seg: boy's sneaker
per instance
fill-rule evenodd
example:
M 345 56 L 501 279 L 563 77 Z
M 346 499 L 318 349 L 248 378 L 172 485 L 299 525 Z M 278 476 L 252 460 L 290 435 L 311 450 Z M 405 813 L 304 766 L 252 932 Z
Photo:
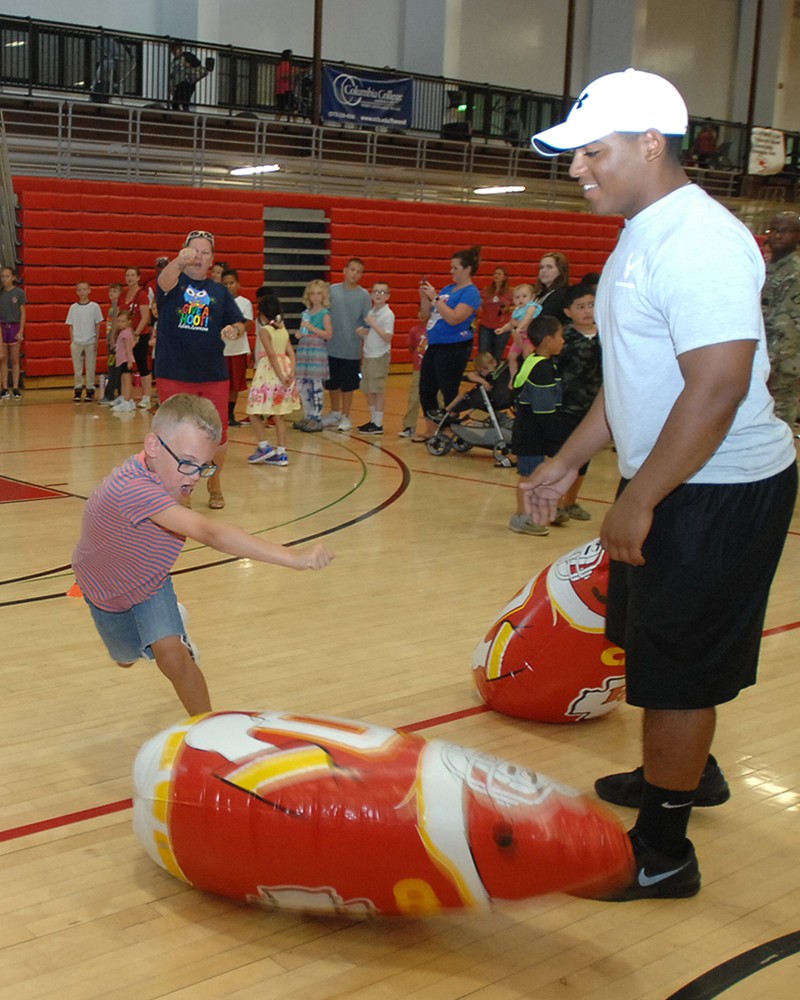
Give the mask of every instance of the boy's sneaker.
M 0 392 L 0 401 L 9 399 L 9 393 L 7 388 L 3 388 Z
M 517 514 L 512 516 L 509 522 L 509 527 L 513 532 L 531 535 L 544 536 L 549 535 L 549 528 L 545 525 L 534 524 L 525 514 Z
M 346 416 L 342 416 L 338 424 L 338 431 L 343 432 L 349 432 L 352 428 L 352 423 L 350 418 Z
M 126 402 L 123 396 L 119 395 L 111 403 L 112 408 L 117 409 L 123 405 Z
M 82 398 L 82 391 L 83 391 L 81 387 L 75 387 L 74 390 L 73 401 L 76 403 L 80 403 Z
M 123 399 L 119 404 L 112 407 L 112 412 L 116 414 L 135 412 L 136 408 L 136 403 L 132 400 L 125 400 Z
M 324 421 L 313 418 L 309 418 L 302 422 L 299 428 L 301 431 L 311 433 L 322 432 Z
M 267 444 L 264 446 L 259 445 L 256 450 L 247 458 L 248 463 L 253 464 L 264 463 L 275 450 L 271 445 Z
M 587 521 L 591 519 L 591 514 L 577 503 L 566 506 L 565 510 L 570 518 L 581 521 Z
M 94 402 L 95 392 L 95 388 L 87 388 L 85 392 L 85 396 L 83 402 L 88 403 Z
M 139 408 L 145 409 L 149 410 L 151 405 L 151 400 L 149 396 L 142 396 L 138 404 Z
M 19 389 L 20 388 L 15 387 L 12 391 L 14 400 L 20 400 L 21 398 L 21 393 Z
M 553 519 L 552 523 L 556 525 L 563 525 L 569 522 L 570 518 L 566 508 L 558 508 L 557 510 L 556 517 Z
M 285 467 L 289 465 L 288 456 L 286 452 L 280 452 L 274 451 L 265 458 L 265 464 L 281 467 Z
M 114 404 L 115 400 L 111 398 L 105 396 L 99 400 L 99 405 L 104 406 L 111 406 Z
M 358 425 L 357 430 L 362 433 L 370 433 L 378 426 L 371 421 L 369 421 L 359 426 Z
M 188 650 L 193 659 L 198 666 L 200 665 L 200 656 L 199 651 L 196 646 L 192 641 L 188 633 L 188 614 L 186 608 L 179 602 L 178 606 L 183 628 L 183 634 L 181 640 Z
M 683 858 L 676 859 L 665 855 L 651 847 L 634 828 L 628 834 L 633 849 L 635 868 L 635 877 L 628 887 L 615 895 L 603 898 L 607 901 L 625 901 L 654 898 L 685 898 L 694 896 L 699 892 L 701 885 L 701 878 L 695 850 L 691 842 L 687 840 L 687 851 Z
M 597 795 L 602 799 L 613 804 L 637 809 L 641 802 L 644 785 L 643 767 L 641 766 L 629 772 L 611 774 L 596 780 L 594 786 Z M 730 799 L 730 788 L 716 760 L 712 756 L 707 763 L 695 794 L 694 807 L 710 807 L 722 804 Z
M 402 438 L 411 438 L 414 433 L 414 429 L 410 427 L 406 427 L 397 435 Z
M 322 417 L 321 424 L 322 422 L 323 427 L 338 427 L 342 417 L 341 413 L 334 411 Z

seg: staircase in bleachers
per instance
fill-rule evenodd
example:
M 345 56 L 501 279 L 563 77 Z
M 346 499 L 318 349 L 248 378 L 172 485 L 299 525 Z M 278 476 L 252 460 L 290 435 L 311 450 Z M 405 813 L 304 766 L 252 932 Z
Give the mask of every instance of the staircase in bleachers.
M 476 280 L 481 287 L 497 265 L 507 266 L 513 282 L 535 279 L 539 257 L 550 249 L 567 254 L 575 280 L 588 270 L 600 270 L 616 241 L 620 221 L 581 213 L 496 209 L 466 205 L 447 205 L 206 188 L 200 189 L 18 176 L 13 181 L 21 205 L 23 280 L 29 303 L 26 348 L 26 373 L 30 376 L 68 376 L 71 372 L 66 316 L 78 280 L 88 280 L 93 287 L 93 298 L 106 310 L 108 282 L 122 281 L 126 267 L 139 266 L 144 282 L 153 276 L 155 257 L 176 253 L 189 229 L 208 229 L 216 234 L 216 256 L 239 270 L 243 294 L 252 296 L 261 283 L 283 286 L 288 275 L 272 266 L 280 247 L 264 221 L 272 209 L 311 209 L 329 221 L 330 280 L 338 281 L 347 258 L 357 255 L 366 261 L 365 286 L 376 280 L 387 280 L 393 288 L 391 303 L 397 317 L 398 342 L 393 351 L 393 362 L 408 362 L 404 333 L 417 319 L 419 279 L 425 275 L 438 287 L 448 282 L 451 252 L 477 243 L 483 247 L 481 268 Z

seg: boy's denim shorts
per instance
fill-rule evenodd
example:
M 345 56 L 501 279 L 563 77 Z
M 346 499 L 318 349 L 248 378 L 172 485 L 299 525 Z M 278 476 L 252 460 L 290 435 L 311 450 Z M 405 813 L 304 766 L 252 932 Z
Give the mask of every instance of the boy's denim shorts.
M 183 636 L 185 631 L 171 579 L 168 577 L 160 589 L 150 598 L 127 611 L 119 612 L 110 612 L 97 608 L 86 598 L 98 632 L 105 644 L 112 659 L 121 663 L 131 663 L 142 657 L 154 659 L 151 644 L 169 636 Z
M 531 475 L 536 468 L 545 461 L 545 456 L 527 456 L 517 455 L 517 475 L 521 477 Z

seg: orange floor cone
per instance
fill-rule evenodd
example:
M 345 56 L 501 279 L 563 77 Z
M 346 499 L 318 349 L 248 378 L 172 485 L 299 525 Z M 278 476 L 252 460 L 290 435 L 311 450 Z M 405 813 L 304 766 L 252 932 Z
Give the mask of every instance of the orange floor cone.
M 75 598 L 79 598 L 83 597 L 83 593 L 81 589 L 77 583 L 75 583 L 67 590 L 66 595 L 68 597 Z

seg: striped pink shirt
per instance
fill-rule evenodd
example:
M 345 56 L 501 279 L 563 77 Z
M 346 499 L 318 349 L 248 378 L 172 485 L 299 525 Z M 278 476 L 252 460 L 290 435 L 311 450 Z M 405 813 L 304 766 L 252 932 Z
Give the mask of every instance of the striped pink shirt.
M 81 536 L 73 554 L 73 567 L 78 585 L 91 603 L 102 610 L 114 612 L 126 611 L 150 598 L 160 589 L 181 552 L 186 538 L 168 532 L 152 522 L 150 517 L 176 505 L 177 501 L 167 493 L 160 479 L 146 467 L 143 452 L 129 458 L 121 467 L 117 468 L 93 491 L 86 503 Z

